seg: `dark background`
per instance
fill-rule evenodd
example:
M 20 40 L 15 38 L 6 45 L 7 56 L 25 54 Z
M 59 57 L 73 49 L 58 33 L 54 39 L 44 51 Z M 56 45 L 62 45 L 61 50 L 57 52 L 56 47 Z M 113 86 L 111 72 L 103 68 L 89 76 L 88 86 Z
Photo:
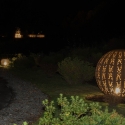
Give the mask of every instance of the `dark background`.
M 39 0 L 24 0 L 26 1 L 20 0 L 1 0 L 0 7 L 0 36 L 4 35 L 8 37 L 13 37 L 16 29 L 19 27 L 24 35 L 25 34 L 36 32 L 43 32 L 46 36 L 44 40 L 43 39 L 37 40 L 42 43 L 35 42 L 34 46 L 38 47 L 38 49 L 44 48 L 48 49 L 59 49 L 64 46 L 81 46 L 79 45 L 84 44 L 87 46 L 99 45 L 103 43 L 113 43 L 111 42 L 117 43 L 121 41 L 121 46 L 124 47 L 125 25 L 125 19 L 124 1 L 120 0 L 82 0 L 81 2 L 75 1 L 76 2 L 54 1 L 47 1 L 47 2 Z M 26 48 L 31 45 L 29 43 L 23 42 Z M 8 45 L 14 48 L 12 44 Z

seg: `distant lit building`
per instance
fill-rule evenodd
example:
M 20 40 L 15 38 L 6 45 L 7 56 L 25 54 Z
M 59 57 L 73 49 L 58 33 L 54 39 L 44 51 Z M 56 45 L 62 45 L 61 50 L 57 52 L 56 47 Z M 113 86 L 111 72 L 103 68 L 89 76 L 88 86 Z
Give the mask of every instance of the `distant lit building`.
M 30 35 L 29 33 L 25 34 L 25 32 L 22 36 L 20 28 L 17 28 L 16 33 L 15 31 L 15 36 L 13 37 L 18 38 L 24 38 L 22 37 L 26 38 L 24 37 L 35 38 L 44 38 L 46 36 L 41 32 L 43 31 L 36 33 L 32 32 Z M 23 37 L 23 35 L 24 35 L 24 36 Z
M 20 34 L 22 33 L 21 32 L 19 28 L 18 28 L 15 33 L 15 38 L 22 38 L 24 36 Z
M 46 35 L 42 34 L 39 33 L 35 36 L 39 38 L 44 38 L 45 36 Z
M 28 37 L 33 38 L 44 38 L 46 36 L 43 34 L 39 33 L 37 34 L 29 34 Z
M 33 38 L 37 37 L 36 36 L 36 34 L 29 34 L 28 37 Z

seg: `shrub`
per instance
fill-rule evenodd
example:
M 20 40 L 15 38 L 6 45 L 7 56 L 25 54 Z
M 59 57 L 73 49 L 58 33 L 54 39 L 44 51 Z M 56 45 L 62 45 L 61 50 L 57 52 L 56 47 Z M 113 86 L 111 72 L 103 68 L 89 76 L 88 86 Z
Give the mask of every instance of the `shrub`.
M 39 66 L 42 59 L 44 55 L 43 53 L 39 53 L 35 54 L 36 53 L 30 53 L 30 55 L 34 60 L 36 65 Z
M 91 54 L 92 48 L 88 47 L 84 48 L 78 47 L 79 48 L 74 48 L 70 50 L 69 55 L 69 56 L 73 58 L 78 57 L 80 59 L 87 61 L 89 61 L 89 59 L 91 56 Z
M 47 63 L 56 64 L 60 61 L 64 59 L 64 56 L 62 52 L 50 52 L 49 55 L 44 56 L 42 60 L 42 61 Z
M 95 52 L 91 53 L 90 61 L 88 61 L 93 63 L 93 66 L 96 66 L 99 60 L 102 56 L 103 54 L 99 52 Z
M 73 57 L 78 57 L 78 58 L 89 62 L 93 64 L 93 66 L 97 66 L 96 65 L 98 61 L 102 56 L 103 54 L 102 55 L 102 50 L 98 50 L 100 49 L 96 47 L 87 47 L 81 48 L 83 47 L 77 47 L 79 48 L 75 48 L 70 51 L 69 56 L 75 58 Z
M 95 69 L 92 65 L 91 63 L 87 62 L 81 60 L 76 57 L 76 58 L 71 59 L 71 57 L 68 57 L 66 58 L 62 61 L 58 63 L 58 71 L 69 84 L 74 84 L 83 83 L 85 81 L 90 81 L 94 76 Z
M 47 76 L 51 77 L 52 76 L 57 72 L 57 67 L 58 69 L 57 63 L 63 59 L 64 59 L 64 57 L 63 53 L 59 52 L 58 53 L 50 52 L 49 55 L 41 54 L 37 54 L 31 53 L 31 55 L 34 59 L 37 66 L 41 68 L 47 75 Z
M 34 57 L 29 56 L 25 56 L 25 55 L 18 54 L 16 58 L 14 58 L 13 65 L 14 68 L 19 69 L 25 69 L 30 68 L 34 66 L 35 66 L 35 62 L 33 58 Z
M 48 55 L 41 53 L 36 53 L 38 54 L 32 53 L 30 54 L 34 59 L 36 63 L 36 64 L 40 66 L 42 63 L 51 64 L 56 64 L 63 59 L 64 59 L 64 54 L 61 52 L 56 52 L 58 53 L 52 52 L 51 51 Z
M 68 99 L 65 97 L 63 97 L 63 93 L 62 95 L 61 93 L 59 98 L 57 98 L 58 107 L 56 106 L 54 101 L 49 102 L 47 99 L 43 101 L 43 105 L 45 106 L 45 110 L 42 117 L 39 120 L 38 125 L 124 125 L 125 123 L 125 119 L 122 115 L 118 114 L 114 109 L 112 112 L 109 112 L 108 107 L 105 107 L 104 111 L 97 101 L 95 104 L 94 102 L 90 103 L 86 103 L 83 99 L 78 96 L 71 96 L 70 99 Z M 58 112 L 57 114 L 55 113 Z

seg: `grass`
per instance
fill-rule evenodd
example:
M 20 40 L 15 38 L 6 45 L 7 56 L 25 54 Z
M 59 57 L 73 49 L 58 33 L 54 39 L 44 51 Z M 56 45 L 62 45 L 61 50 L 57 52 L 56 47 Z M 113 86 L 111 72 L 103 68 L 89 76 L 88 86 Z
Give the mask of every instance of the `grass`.
M 56 101 L 57 97 L 59 97 L 59 95 L 61 92 L 64 96 L 69 97 L 72 95 L 76 95 L 82 97 L 80 98 L 85 98 L 85 96 L 98 95 L 102 94 L 102 93 L 98 87 L 95 83 L 91 84 L 87 83 L 75 85 L 71 85 L 66 82 L 62 77 L 62 76 L 57 73 L 56 73 L 51 77 L 50 77 L 41 70 L 40 68 L 36 67 L 35 68 L 22 70 L 11 70 L 12 73 L 15 74 L 22 79 L 26 81 L 30 81 L 31 83 L 36 85 L 42 92 L 48 95 L 50 100 L 52 100 Z M 109 107 L 109 109 L 111 112 L 114 108 L 118 112 L 124 116 L 125 116 L 125 104 L 120 104 L 117 106 L 113 107 Z M 100 103 L 103 107 L 108 106 L 108 104 L 104 102 L 100 102 Z M 86 100 L 86 102 L 92 102 L 87 100 Z M 37 123 L 32 124 L 35 125 L 37 125 Z
M 62 77 L 62 76 L 57 73 L 55 73 L 52 77 L 48 77 L 40 68 L 34 68 L 36 69 L 23 70 L 24 71 L 20 70 L 12 70 L 12 72 L 16 72 L 16 75 L 23 79 L 27 81 L 29 81 L 33 84 L 35 84 L 40 90 L 41 88 L 41 91 L 45 93 L 49 96 L 51 100 L 55 100 L 59 95 L 61 93 L 62 93 L 66 96 L 77 95 L 81 97 L 85 97 L 85 95 L 90 94 L 101 94 L 100 90 L 99 89 L 96 85 L 86 84 L 88 83 L 83 84 L 71 85 L 66 82 Z

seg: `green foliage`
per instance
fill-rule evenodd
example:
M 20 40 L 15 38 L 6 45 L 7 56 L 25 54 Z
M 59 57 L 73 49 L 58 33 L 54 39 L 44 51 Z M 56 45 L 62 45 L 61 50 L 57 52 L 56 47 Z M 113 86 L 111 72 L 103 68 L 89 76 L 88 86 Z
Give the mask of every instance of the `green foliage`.
M 103 55 L 101 51 L 102 50 L 100 50 L 96 47 L 86 47 L 82 48 L 81 46 L 81 48 L 79 47 L 77 48 L 75 48 L 70 51 L 69 56 L 73 58 L 78 57 L 80 59 L 87 61 L 91 63 L 95 66 L 96 65 L 98 61 L 101 57 Z
M 64 55 L 60 52 L 57 53 L 51 52 L 50 51 L 49 55 L 41 54 L 43 53 L 39 54 L 32 54 L 34 53 L 31 54 L 35 61 L 36 65 L 40 67 L 48 76 L 49 77 L 54 76 L 57 71 L 57 67 L 58 69 L 57 63 L 63 59 L 64 59 Z
M 50 52 L 49 55 L 44 56 L 42 60 L 42 61 L 47 63 L 56 64 L 60 61 L 64 59 L 64 57 L 63 53 L 59 52 L 55 53 L 56 52 Z
M 105 107 L 105 108 L 103 111 L 102 108 L 99 104 L 100 103 L 93 103 L 95 102 L 90 103 L 86 103 L 83 99 L 78 96 L 72 96 L 68 99 L 65 97 L 63 97 L 63 93 L 62 95 L 61 93 L 59 98 L 57 98 L 58 107 L 56 109 L 55 104 L 55 102 L 53 101 L 49 102 L 47 99 L 43 101 L 43 105 L 45 106 L 45 110 L 42 117 L 39 120 L 38 125 L 124 125 L 125 123 L 125 119 L 122 115 L 118 114 L 114 109 L 112 112 L 109 112 L 108 107 Z M 55 115 L 55 113 L 58 109 L 58 115 Z
M 76 57 L 76 58 L 71 59 L 71 57 L 68 57 L 66 58 L 62 61 L 58 63 L 58 71 L 69 84 L 74 84 L 83 83 L 83 82 L 91 80 L 94 76 L 95 69 L 92 65 L 91 63 L 87 62 L 81 60 Z
M 89 48 L 91 47 L 82 48 L 78 47 L 78 48 L 71 49 L 69 55 L 69 56 L 73 58 L 78 57 L 80 59 L 88 61 L 91 56 L 91 51 L 93 50 Z
M 51 64 L 49 63 L 54 64 L 56 64 L 60 61 L 64 59 L 64 54 L 61 52 L 56 52 L 58 53 L 52 52 L 51 52 L 47 55 L 46 55 L 42 53 L 36 53 L 38 54 L 32 53 L 30 54 L 34 59 L 37 65 L 39 65 L 39 66 L 43 63 L 49 64 L 47 63 Z
M 41 61 L 41 59 L 42 59 L 44 54 L 43 53 L 39 53 L 35 54 L 36 53 L 30 53 L 30 56 L 33 57 L 34 60 L 36 65 L 39 66 Z
M 23 124 L 21 125 L 28 125 L 28 123 L 27 122 L 23 122 Z M 12 125 L 16 125 L 18 124 L 14 124 Z
M 94 66 L 96 66 L 96 65 L 101 57 L 102 57 L 103 54 L 99 52 L 95 53 L 97 52 L 93 52 L 92 54 L 91 52 L 91 57 L 89 62 L 93 63 Z
M 33 68 L 31 67 L 35 66 L 35 62 L 33 58 L 34 57 L 28 56 L 26 56 L 21 54 L 17 54 L 16 57 L 14 57 L 12 58 L 13 66 L 15 69 L 24 69 Z

